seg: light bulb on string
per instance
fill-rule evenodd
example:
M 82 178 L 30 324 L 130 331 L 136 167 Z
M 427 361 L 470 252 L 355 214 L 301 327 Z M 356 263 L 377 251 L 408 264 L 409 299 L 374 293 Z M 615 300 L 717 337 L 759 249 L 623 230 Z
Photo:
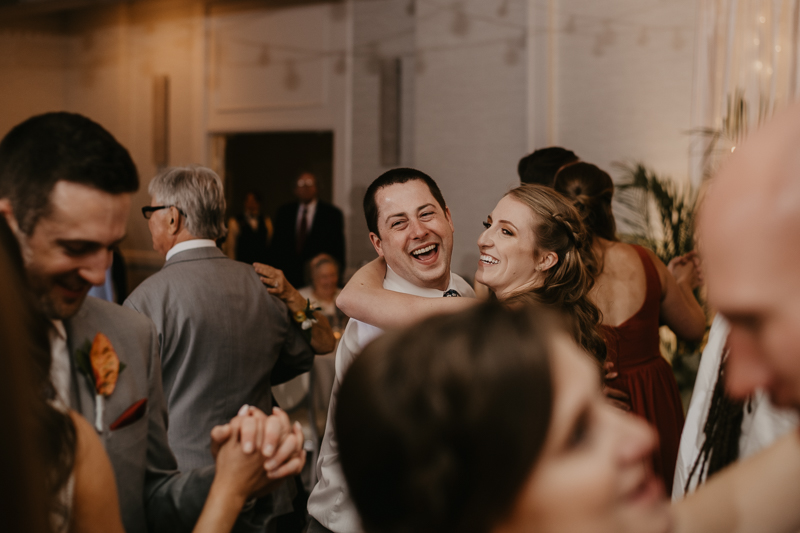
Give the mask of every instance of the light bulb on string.
M 500 17 L 505 17 L 508 15 L 509 11 L 509 0 L 501 0 L 497 10 L 497 15 Z
M 519 61 L 519 46 L 517 40 L 512 39 L 507 42 L 506 46 L 506 50 L 504 56 L 505 63 L 508 65 L 516 65 Z
M 466 36 L 469 32 L 470 21 L 465 11 L 463 1 L 458 3 L 454 4 L 454 11 L 453 20 L 451 25 L 451 29 L 454 34 L 461 37 Z
M 416 13 L 416 0 L 409 0 L 409 1 L 406 7 L 406 12 L 408 16 L 412 16 L 413 17 Z
M 286 74 L 284 80 L 284 85 L 288 91 L 294 91 L 299 88 L 301 83 L 301 79 L 297 70 L 295 60 L 289 59 L 286 63 Z
M 417 50 L 415 56 L 415 70 L 417 74 L 422 74 L 426 71 L 427 65 L 424 57 L 424 53 L 421 50 Z
M 606 48 L 616 43 L 616 34 L 609 20 L 603 22 L 603 29 L 595 38 L 595 43 L 592 51 L 595 56 L 603 56 Z
M 637 44 L 642 47 L 646 46 L 649 42 L 649 39 L 648 28 L 645 26 L 641 28 L 637 41 Z
M 564 27 L 563 31 L 568 34 L 573 34 L 577 30 L 577 26 L 576 19 L 575 15 L 570 15 Z
M 334 63 L 334 73 L 341 75 L 345 73 L 347 68 L 345 52 L 340 52 L 338 55 Z
M 672 44 L 674 49 L 678 51 L 682 50 L 686 44 L 681 31 L 679 28 L 676 28 L 674 32 L 673 38 L 673 42 Z
M 265 44 L 261 49 L 259 54 L 258 61 L 259 66 L 263 67 L 267 67 L 271 62 L 271 57 L 269 47 Z
M 368 49 L 366 61 L 366 66 L 368 73 L 375 75 L 379 73 L 381 68 L 381 56 L 378 43 L 374 41 L 368 45 Z

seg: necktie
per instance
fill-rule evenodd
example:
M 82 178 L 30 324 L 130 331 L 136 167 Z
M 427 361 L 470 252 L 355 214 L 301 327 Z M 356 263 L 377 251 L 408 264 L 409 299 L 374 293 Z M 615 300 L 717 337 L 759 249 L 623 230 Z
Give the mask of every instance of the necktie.
M 307 208 L 305 204 L 301 204 L 300 209 L 300 222 L 298 230 L 296 237 L 296 251 L 299 255 L 303 248 L 306 239 L 307 229 Z
M 462 296 L 454 289 L 450 289 L 445 292 L 444 291 L 443 297 L 458 297 Z

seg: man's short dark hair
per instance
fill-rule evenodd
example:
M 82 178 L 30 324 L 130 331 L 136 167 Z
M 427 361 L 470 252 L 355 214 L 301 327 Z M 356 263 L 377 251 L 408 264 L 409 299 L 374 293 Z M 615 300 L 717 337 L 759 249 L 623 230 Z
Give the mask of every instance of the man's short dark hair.
M 24 233 L 31 234 L 37 223 L 50 210 L 50 195 L 56 183 L 62 180 L 88 186 L 110 194 L 132 193 L 138 189 L 139 183 L 136 167 L 128 152 L 110 133 L 97 123 L 81 115 L 63 112 L 56 112 L 35 116 L 14 127 L 0 142 L 0 198 L 9 199 L 17 222 Z
M 423 181 L 428 187 L 432 195 L 440 206 L 444 212 L 446 208 L 446 204 L 439 188 L 435 181 L 428 175 L 418 170 L 410 168 L 395 168 L 384 173 L 372 182 L 365 193 L 363 204 L 364 213 L 366 218 L 367 225 L 370 232 L 380 236 L 378 229 L 378 208 L 375 199 L 377 192 L 384 187 L 395 184 L 400 184 L 415 180 Z
M 520 160 L 518 166 L 518 173 L 521 182 L 527 184 L 539 184 L 552 187 L 556 173 L 564 166 L 579 160 L 575 153 L 562 147 L 553 146 L 537 150 Z

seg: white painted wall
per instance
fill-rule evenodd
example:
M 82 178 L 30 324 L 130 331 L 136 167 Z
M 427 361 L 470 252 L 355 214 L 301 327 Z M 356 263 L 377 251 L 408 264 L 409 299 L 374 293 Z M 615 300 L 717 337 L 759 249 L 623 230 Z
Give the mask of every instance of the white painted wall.
M 658 172 L 682 180 L 688 177 L 694 59 L 694 38 L 697 7 L 695 0 L 533 0 L 534 9 L 545 24 L 548 4 L 553 4 L 555 36 L 553 77 L 555 121 L 551 143 L 571 148 L 582 158 L 610 171 L 612 161 L 640 160 Z

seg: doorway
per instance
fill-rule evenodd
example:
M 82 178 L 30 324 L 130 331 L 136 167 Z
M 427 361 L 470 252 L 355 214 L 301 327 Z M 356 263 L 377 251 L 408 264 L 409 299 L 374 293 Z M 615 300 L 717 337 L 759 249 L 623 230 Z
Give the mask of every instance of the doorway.
M 316 176 L 319 200 L 332 202 L 333 150 L 333 131 L 295 131 L 291 132 L 240 133 L 225 135 L 224 168 L 227 210 L 227 218 L 242 213 L 245 196 L 248 192 L 255 191 L 261 196 L 262 212 L 274 219 L 278 209 L 283 204 L 295 201 L 294 188 L 297 177 L 303 172 L 311 172 Z

